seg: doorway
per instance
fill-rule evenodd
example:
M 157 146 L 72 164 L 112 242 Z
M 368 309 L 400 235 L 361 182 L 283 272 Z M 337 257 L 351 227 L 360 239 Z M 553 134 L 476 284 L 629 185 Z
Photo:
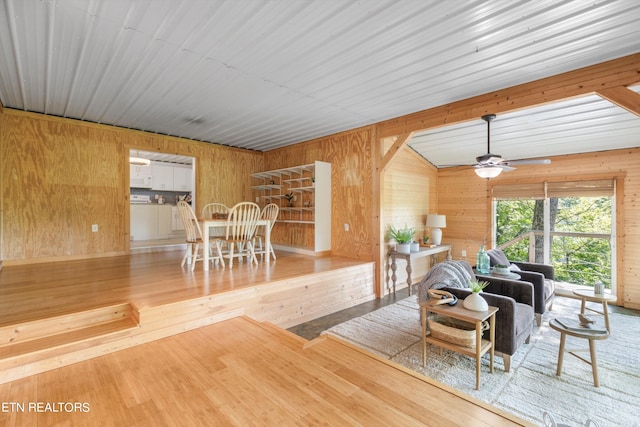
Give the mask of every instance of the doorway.
M 176 207 L 177 201 L 184 200 L 195 206 L 195 159 L 191 157 L 131 149 L 130 155 L 130 252 L 145 252 L 161 250 L 174 250 L 184 246 L 184 229 Z

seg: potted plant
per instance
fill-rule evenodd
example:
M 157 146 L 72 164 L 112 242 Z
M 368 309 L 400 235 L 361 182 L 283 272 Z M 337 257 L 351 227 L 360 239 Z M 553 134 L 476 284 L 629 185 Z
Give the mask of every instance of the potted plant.
M 484 311 L 488 310 L 488 304 L 485 299 L 480 296 L 481 291 L 488 286 L 490 282 L 474 280 L 469 280 L 469 289 L 473 292 L 468 296 L 466 297 L 463 303 L 464 308 L 474 311 Z
M 293 206 L 293 200 L 294 196 L 293 192 L 290 192 L 284 195 L 285 198 L 288 202 L 288 204 L 290 207 Z
M 410 253 L 411 243 L 413 240 L 414 228 L 405 227 L 401 229 L 396 229 L 393 225 L 389 227 L 388 238 L 395 240 L 397 244 L 396 249 L 397 252 L 406 254 Z

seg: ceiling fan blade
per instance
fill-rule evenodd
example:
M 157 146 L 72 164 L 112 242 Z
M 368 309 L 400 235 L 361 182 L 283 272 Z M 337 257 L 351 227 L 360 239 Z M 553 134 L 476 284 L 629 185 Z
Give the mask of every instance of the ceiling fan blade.
M 538 164 L 550 164 L 552 160 L 548 159 L 523 159 L 519 160 L 510 160 L 505 162 L 504 164 L 509 165 L 517 165 Z
M 504 170 L 502 171 L 509 172 L 517 169 L 515 168 L 503 163 L 495 166 Z

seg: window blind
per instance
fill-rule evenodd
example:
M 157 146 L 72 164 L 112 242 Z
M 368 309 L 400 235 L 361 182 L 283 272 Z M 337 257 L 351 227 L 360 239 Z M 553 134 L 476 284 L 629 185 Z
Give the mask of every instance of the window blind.
M 496 185 L 491 188 L 493 198 L 497 200 L 512 199 L 535 199 L 573 197 L 613 197 L 615 190 L 615 179 L 601 179 L 599 180 L 571 181 L 559 182 L 547 182 L 520 184 L 512 184 Z

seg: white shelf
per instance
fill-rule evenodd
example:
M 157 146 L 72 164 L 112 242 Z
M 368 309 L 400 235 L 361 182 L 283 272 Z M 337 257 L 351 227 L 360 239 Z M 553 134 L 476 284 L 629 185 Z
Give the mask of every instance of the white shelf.
M 277 222 L 284 224 L 308 224 L 314 226 L 314 248 L 316 252 L 331 250 L 331 163 L 317 161 L 312 164 L 298 166 L 267 171 L 250 174 L 253 181 L 252 188 L 257 199 L 269 203 L 273 202 L 280 206 L 280 211 Z M 284 196 L 289 193 L 294 193 L 296 200 L 291 207 Z M 311 206 L 303 206 L 307 203 Z

